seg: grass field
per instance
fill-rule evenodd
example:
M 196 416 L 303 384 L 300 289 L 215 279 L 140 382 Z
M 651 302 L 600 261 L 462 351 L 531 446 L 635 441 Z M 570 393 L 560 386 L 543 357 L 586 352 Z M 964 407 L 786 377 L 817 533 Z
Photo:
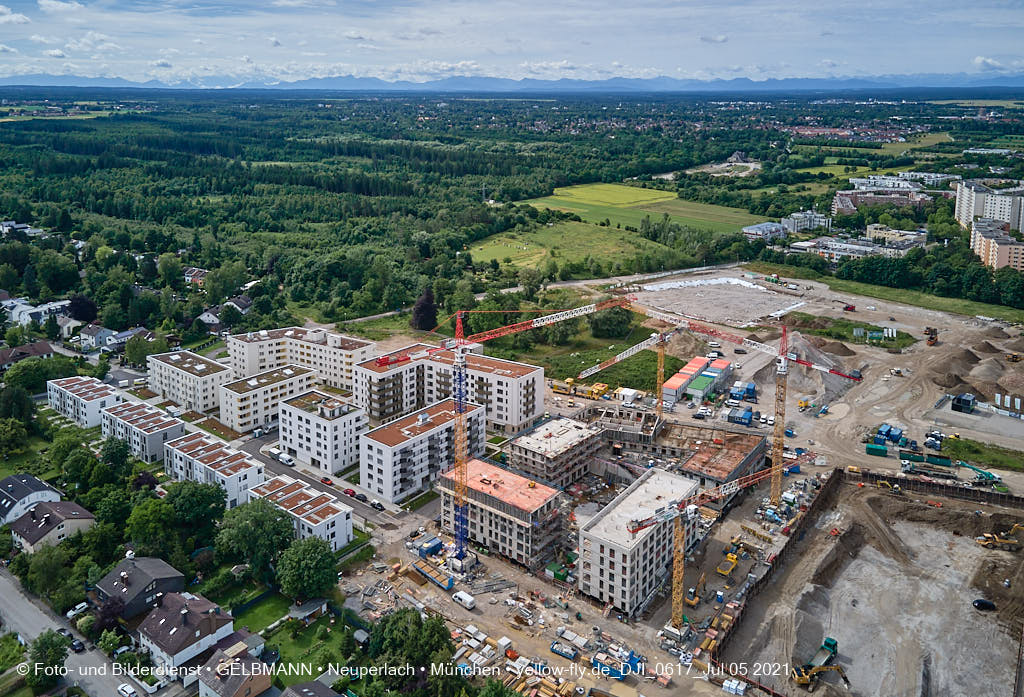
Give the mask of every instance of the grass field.
M 949 438 L 943 442 L 943 451 L 953 459 L 964 460 L 973 465 L 985 468 L 995 468 L 1019 471 L 1024 469 L 1024 452 L 1000 447 L 964 438 L 960 439 Z
M 912 137 L 908 142 L 881 143 L 881 147 L 870 149 L 851 147 L 845 147 L 841 145 L 817 146 L 819 145 L 798 144 L 794 146 L 798 151 L 807 152 L 825 151 L 830 152 L 838 152 L 845 156 L 851 156 L 883 153 L 887 155 L 897 155 L 907 150 L 924 150 L 938 144 L 953 141 L 947 132 L 938 132 L 936 133 L 927 133 Z
M 248 627 L 249 631 L 256 633 L 261 631 L 269 625 L 287 614 L 291 603 L 288 598 L 280 594 L 273 594 L 240 613 L 235 618 L 235 622 L 238 627 Z
M 1018 100 L 998 100 L 976 99 L 968 100 L 935 100 L 930 103 L 934 104 L 951 105 L 955 105 L 967 107 L 986 107 L 1009 108 L 1024 108 L 1024 101 Z
M 512 265 L 533 267 L 538 265 L 551 254 L 560 262 L 580 262 L 588 255 L 601 261 L 630 256 L 646 251 L 660 251 L 668 249 L 660 244 L 644 239 L 636 233 L 610 227 L 603 227 L 589 223 L 567 221 L 525 232 L 508 231 L 488 238 L 471 247 L 470 251 L 474 262 L 489 262 L 493 259 L 500 261 L 510 258 Z
M 683 225 L 720 232 L 737 232 L 741 227 L 765 220 L 740 209 L 683 201 L 670 192 L 614 184 L 590 184 L 556 189 L 553 196 L 523 201 L 540 209 L 548 208 L 575 213 L 588 222 L 598 223 L 608 219 L 613 226 L 619 224 L 639 227 L 646 215 L 658 220 L 665 212 L 669 214 L 673 221 Z

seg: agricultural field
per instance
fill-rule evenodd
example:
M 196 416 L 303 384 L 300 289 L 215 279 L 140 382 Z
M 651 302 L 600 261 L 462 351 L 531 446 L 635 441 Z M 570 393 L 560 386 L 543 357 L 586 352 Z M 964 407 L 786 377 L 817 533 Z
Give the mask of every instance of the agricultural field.
M 475 262 L 490 262 L 493 258 L 503 263 L 507 258 L 514 266 L 535 267 L 550 255 L 560 262 L 578 262 L 589 256 L 603 261 L 621 256 L 631 256 L 646 251 L 660 251 L 668 249 L 662 245 L 640 237 L 638 233 L 586 223 L 567 221 L 525 232 L 519 231 L 508 231 L 488 238 L 471 247 L 470 252 Z
M 607 220 L 613 225 L 619 224 L 639 227 L 643 219 L 649 215 L 654 221 L 666 213 L 676 222 L 682 225 L 724 233 L 735 232 L 746 225 L 764 221 L 763 217 L 754 216 L 741 209 L 684 201 L 677 198 L 674 193 L 616 184 L 589 184 L 569 187 L 557 188 L 553 196 L 522 201 L 541 209 L 548 208 L 575 213 L 588 222 L 598 223 Z
M 845 156 L 854 156 L 858 154 L 877 154 L 898 155 L 908 150 L 925 150 L 935 145 L 953 141 L 947 132 L 921 134 L 906 142 L 900 142 L 882 143 L 880 148 L 867 149 L 852 147 L 845 147 L 840 145 L 832 146 L 825 146 L 802 144 L 797 144 L 792 147 L 799 152 L 823 152 L 835 153 Z
M 972 99 L 968 100 L 935 100 L 930 103 L 944 105 L 954 105 L 966 107 L 984 107 L 1007 108 L 1017 109 L 1024 108 L 1024 101 L 1018 100 L 1002 100 L 980 99 Z

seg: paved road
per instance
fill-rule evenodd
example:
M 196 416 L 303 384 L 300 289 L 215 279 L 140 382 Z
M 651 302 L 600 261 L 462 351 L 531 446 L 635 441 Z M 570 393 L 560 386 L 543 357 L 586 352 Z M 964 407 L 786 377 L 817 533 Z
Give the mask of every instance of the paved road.
M 28 643 L 48 629 L 71 626 L 64 618 L 60 618 L 25 594 L 17 581 L 5 570 L 0 572 L 0 598 L 4 599 L 0 607 L 0 614 L 7 629 L 17 632 Z M 89 648 L 80 654 L 70 653 L 65 664 L 71 671 L 67 677 L 68 683 L 80 685 L 91 697 L 117 697 L 116 687 L 127 680 L 112 675 L 112 664 L 102 652 L 95 648 Z

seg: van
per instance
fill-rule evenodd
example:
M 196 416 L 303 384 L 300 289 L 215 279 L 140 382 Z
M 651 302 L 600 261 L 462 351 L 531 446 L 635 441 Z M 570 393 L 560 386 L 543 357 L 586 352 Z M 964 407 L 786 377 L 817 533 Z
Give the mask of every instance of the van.
M 463 591 L 457 591 L 452 596 L 453 600 L 468 610 L 474 609 L 476 605 L 475 598 L 471 595 Z
M 740 401 L 733 399 L 730 399 L 726 400 L 725 404 L 730 407 L 737 407 L 740 405 Z
M 267 455 L 272 459 L 279 460 L 281 455 L 281 451 L 277 448 L 271 448 L 267 451 Z
M 289 467 L 294 466 L 295 462 L 291 456 L 285 454 L 281 454 L 278 459 L 281 463 Z
M 765 424 L 765 426 L 768 422 L 768 418 L 767 415 L 762 414 L 759 419 L 761 424 Z
M 134 387 L 135 386 L 143 386 L 147 385 L 148 379 L 146 378 L 137 378 L 133 380 Z
M 131 384 L 129 380 L 120 380 L 118 383 L 118 387 L 121 388 L 128 388 Z
M 716 349 L 721 347 L 721 343 L 714 341 L 710 341 L 712 342 L 708 342 L 708 346 Z

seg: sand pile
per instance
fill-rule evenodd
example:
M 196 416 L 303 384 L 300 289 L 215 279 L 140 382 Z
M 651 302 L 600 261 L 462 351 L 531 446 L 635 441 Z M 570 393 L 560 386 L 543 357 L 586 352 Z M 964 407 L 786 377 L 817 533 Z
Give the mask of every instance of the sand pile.
M 1009 337 L 1010 335 L 1005 332 L 1002 328 L 998 327 L 991 327 L 983 332 L 982 335 L 988 338 L 999 339 L 1004 339 Z
M 1009 350 L 1016 351 L 1024 351 L 1024 336 L 1021 336 L 1005 344 L 1005 348 Z
M 759 342 L 763 342 L 763 339 L 755 333 L 752 333 L 744 337 L 748 340 Z
M 992 357 L 983 360 L 969 372 L 970 379 L 988 382 L 997 382 L 1003 375 L 1005 371 L 1002 363 L 996 358 Z
M 967 349 L 961 349 L 950 354 L 939 369 L 943 372 L 951 372 L 962 375 L 968 374 L 981 360 L 978 355 Z
M 821 345 L 820 348 L 824 351 L 834 355 L 847 357 L 856 355 L 857 353 L 841 342 L 837 341 L 830 341 Z
M 973 347 L 974 352 L 979 353 L 1001 353 L 1001 350 L 994 346 L 988 341 L 983 341 Z

